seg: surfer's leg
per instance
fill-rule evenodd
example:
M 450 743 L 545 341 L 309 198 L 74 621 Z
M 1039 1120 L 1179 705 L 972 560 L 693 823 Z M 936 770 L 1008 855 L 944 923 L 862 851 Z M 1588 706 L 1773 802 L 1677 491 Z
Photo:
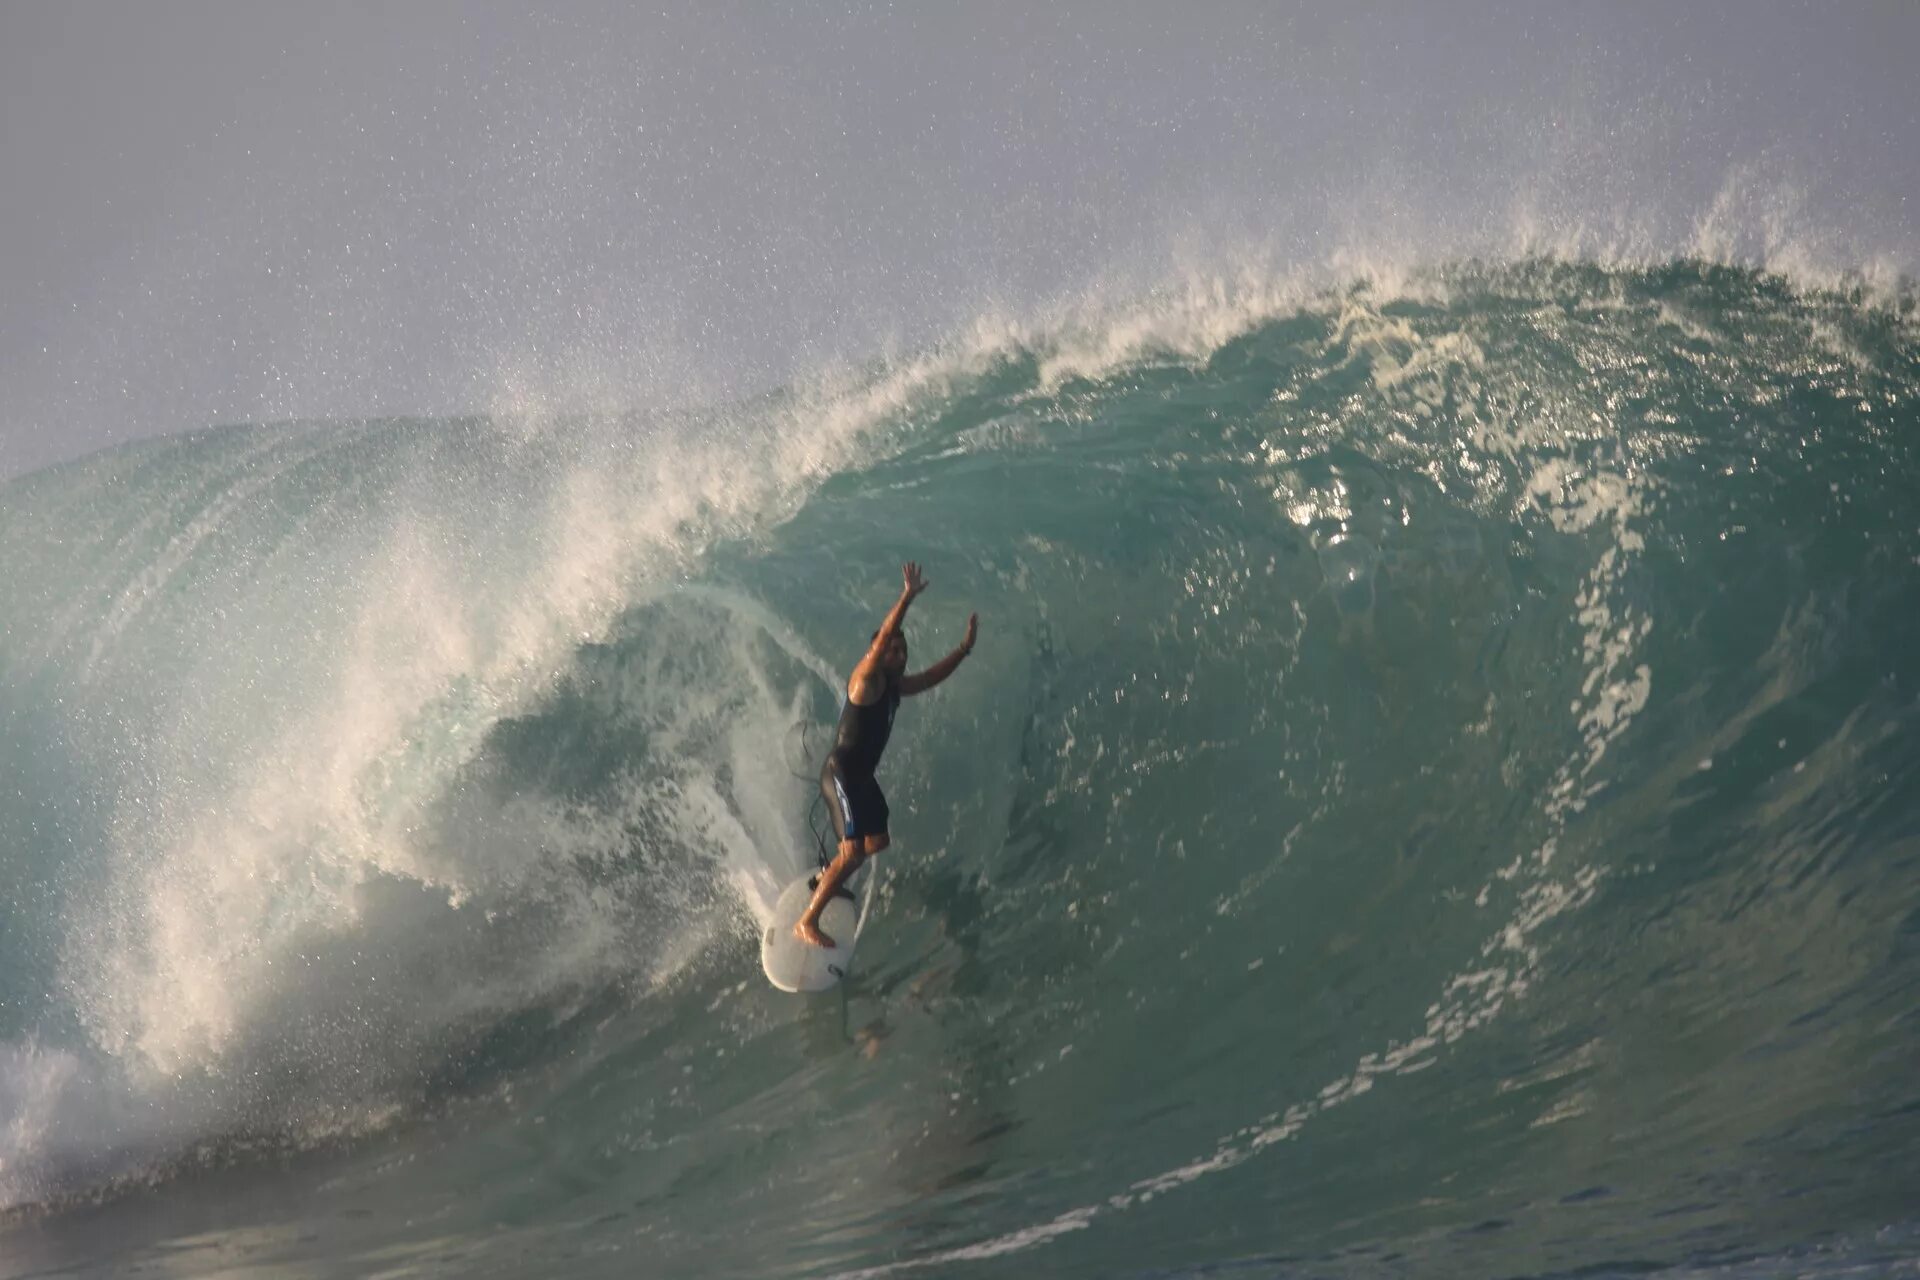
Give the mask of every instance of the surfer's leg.
M 869 857 L 879 853 L 889 846 L 890 810 L 882 790 L 875 780 L 869 779 L 854 800 L 859 810 L 859 828 L 863 836 L 863 853 Z
M 859 839 L 841 841 L 838 855 L 819 876 L 813 897 L 794 930 L 797 937 L 815 946 L 830 947 L 837 945 L 834 939 L 820 930 L 818 922 L 827 905 L 841 885 L 864 863 L 866 855 Z
M 887 830 L 890 815 L 883 793 L 872 777 L 847 779 L 831 756 L 822 773 L 821 784 L 840 835 L 838 855 L 817 880 L 814 897 L 794 930 L 796 936 L 812 945 L 829 947 L 837 945 L 831 937 L 820 930 L 818 921 L 834 894 L 869 857 L 885 849 L 890 842 Z
M 819 784 L 839 848 L 844 851 L 850 843 L 857 847 L 860 839 L 857 807 L 852 798 L 847 781 L 836 758 L 830 755 L 822 768 Z
M 864 840 L 860 833 L 859 808 L 853 800 L 848 783 L 834 758 L 830 756 L 821 773 L 820 783 L 838 838 L 838 854 L 816 880 L 815 893 L 807 909 L 795 926 L 793 933 L 802 940 L 816 946 L 832 947 L 835 941 L 819 929 L 818 920 L 836 890 L 864 860 Z

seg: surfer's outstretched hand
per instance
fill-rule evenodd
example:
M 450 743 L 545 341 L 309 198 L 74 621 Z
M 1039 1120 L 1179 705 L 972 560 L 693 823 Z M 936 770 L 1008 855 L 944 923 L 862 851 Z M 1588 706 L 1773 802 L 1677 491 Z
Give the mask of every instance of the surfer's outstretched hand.
M 918 563 L 909 561 L 902 566 L 903 580 L 903 595 L 910 600 L 916 597 L 927 589 L 930 584 L 924 575 Z

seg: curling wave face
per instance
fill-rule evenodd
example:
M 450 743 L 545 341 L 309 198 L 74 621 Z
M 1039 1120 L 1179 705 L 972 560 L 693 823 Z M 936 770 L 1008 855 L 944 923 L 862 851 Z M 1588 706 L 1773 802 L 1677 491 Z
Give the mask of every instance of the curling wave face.
M 1634 271 L 1540 260 L 1312 290 L 1213 282 L 1041 326 L 983 325 L 940 351 L 714 412 L 554 422 L 391 422 L 227 429 L 114 450 L 0 488 L 10 574 L 0 586 L 5 928 L 0 931 L 0 1191 L 47 1260 L 72 1259 L 78 1197 L 98 1197 L 123 1260 L 218 1221 L 217 1246 L 326 1273 L 420 1250 L 466 1274 L 538 1271 L 567 1250 L 572 1273 L 757 1274 L 1178 1274 L 1220 1262 L 1386 1272 L 1402 1252 L 1426 1275 L 1795 1256 L 1799 1267 L 1910 1253 L 1920 886 L 1912 729 L 1920 648 L 1920 349 L 1912 301 L 1686 262 Z M 794 1002 L 757 982 L 750 948 L 776 887 L 812 856 L 810 767 L 841 678 L 910 552 L 936 581 L 909 621 L 917 659 L 942 653 L 977 608 L 982 643 L 956 680 L 904 710 L 884 774 L 897 825 L 847 1004 Z M 159 1183 L 164 1221 L 110 1198 L 130 1181 Z

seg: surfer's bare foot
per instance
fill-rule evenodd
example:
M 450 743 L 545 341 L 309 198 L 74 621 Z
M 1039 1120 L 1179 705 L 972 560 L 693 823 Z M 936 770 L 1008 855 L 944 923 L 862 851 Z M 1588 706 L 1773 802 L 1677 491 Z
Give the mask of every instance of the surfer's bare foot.
M 824 948 L 832 948 L 837 945 L 831 937 L 827 935 L 815 924 L 802 920 L 795 925 L 794 934 L 800 940 L 814 946 Z

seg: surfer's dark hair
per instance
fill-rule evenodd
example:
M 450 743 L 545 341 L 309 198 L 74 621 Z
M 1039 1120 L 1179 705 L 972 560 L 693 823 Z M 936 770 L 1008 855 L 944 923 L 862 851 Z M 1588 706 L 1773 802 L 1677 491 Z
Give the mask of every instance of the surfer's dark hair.
M 903 643 L 907 642 L 907 638 L 905 633 L 904 628 L 898 628 L 895 633 L 902 639 Z M 870 636 L 870 644 L 877 639 L 880 634 L 882 629 L 876 629 Z

